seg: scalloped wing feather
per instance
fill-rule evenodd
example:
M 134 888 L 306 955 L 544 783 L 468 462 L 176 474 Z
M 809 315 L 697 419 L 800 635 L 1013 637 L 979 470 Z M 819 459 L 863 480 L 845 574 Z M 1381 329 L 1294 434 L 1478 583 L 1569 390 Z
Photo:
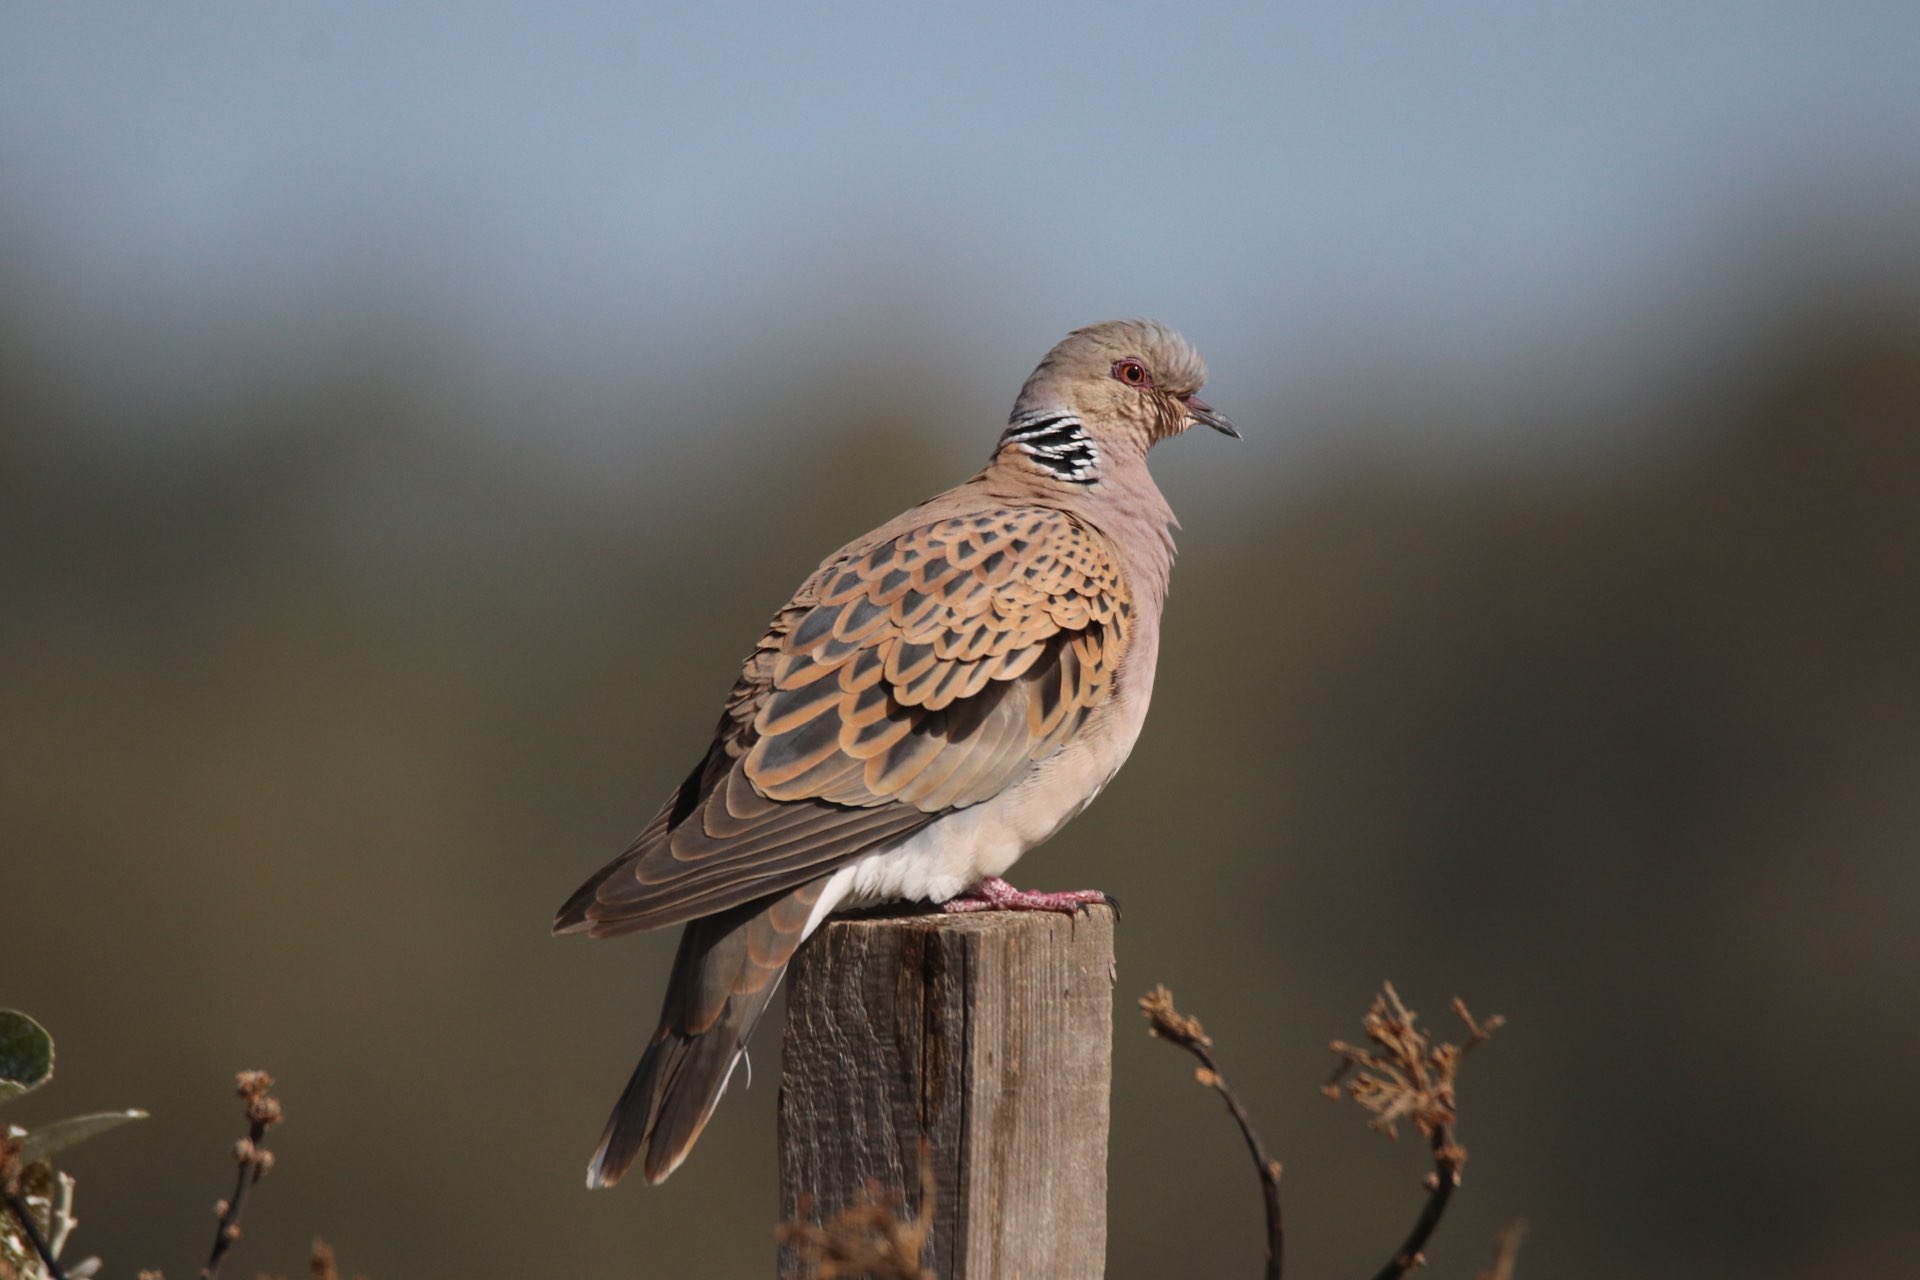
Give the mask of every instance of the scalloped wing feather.
M 944 812 L 990 799 L 1063 745 L 1091 711 L 1113 697 L 1115 672 L 1128 643 L 1133 606 L 1116 554 L 1101 534 L 1062 511 L 1012 507 L 935 520 L 869 545 L 857 543 L 822 566 L 778 615 L 744 665 L 707 758 L 633 846 L 563 906 L 555 928 L 607 934 L 680 922 L 792 888 L 877 846 L 910 833 Z
M 829 565 L 817 576 L 817 595 L 776 643 L 769 687 L 754 718 L 755 742 L 745 758 L 745 771 L 758 790 L 776 800 L 819 798 L 854 806 L 893 802 L 933 811 L 977 802 L 998 793 L 1026 764 L 1052 753 L 1089 710 L 1112 696 L 1114 671 L 1126 644 L 1131 604 L 1117 558 L 1100 533 L 1061 511 L 1009 507 L 928 523 Z

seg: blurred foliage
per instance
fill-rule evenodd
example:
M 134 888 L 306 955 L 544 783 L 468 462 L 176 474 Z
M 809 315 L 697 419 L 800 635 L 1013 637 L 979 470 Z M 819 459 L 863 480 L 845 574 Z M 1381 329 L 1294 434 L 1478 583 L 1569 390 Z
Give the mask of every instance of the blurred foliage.
M 1352 1143 L 1314 1101 L 1326 1040 L 1385 974 L 1502 1009 L 1519 1028 L 1472 1082 L 1472 1170 L 1443 1230 L 1457 1259 L 1523 1213 L 1535 1223 L 1526 1269 L 1558 1278 L 1897 1272 L 1920 1241 L 1909 1212 L 1920 1185 L 1893 1111 L 1920 1043 L 1910 912 L 1920 896 L 1920 612 L 1911 605 L 1920 552 L 1920 311 L 1826 295 L 1813 282 L 1634 426 L 1632 452 L 1555 468 L 1434 467 L 1356 451 L 1249 498 L 1204 492 L 1217 440 L 1178 442 L 1155 461 L 1186 524 L 1152 721 L 1124 777 L 1070 832 L 1020 867 L 1023 884 L 1104 887 L 1125 901 L 1122 991 L 1160 980 L 1191 994 L 1236 1048 L 1236 1083 L 1288 1173 L 1289 1246 L 1303 1275 L 1349 1271 L 1410 1219 L 1421 1189 L 1356 1199 L 1352 1187 L 1390 1185 L 1403 1164 Z M 282 1257 L 318 1228 L 380 1275 L 762 1274 L 772 1261 L 772 1089 L 733 1090 L 691 1163 L 664 1187 L 586 1196 L 578 1182 L 604 1110 L 654 1017 L 672 938 L 589 946 L 545 937 L 552 907 L 629 837 L 680 774 L 764 616 L 824 551 L 963 473 L 879 391 L 857 402 L 751 382 L 730 390 L 742 412 L 787 425 L 779 442 L 741 453 L 716 425 L 630 407 L 647 448 L 616 478 L 546 465 L 539 413 L 462 400 L 457 374 L 392 343 L 379 358 L 302 362 L 298 348 L 236 367 L 219 423 L 83 425 L 25 344 L 29 299 L 0 305 L 0 821 L 6 847 L 0 965 L 11 999 L 60 1013 L 80 1092 L 143 1087 L 166 1106 L 154 1139 L 76 1154 L 105 1212 L 88 1235 L 109 1256 L 194 1257 L 206 1191 L 172 1165 L 225 1122 L 197 1085 L 236 1059 L 272 1059 L 302 1083 L 281 1191 L 249 1212 L 248 1235 Z M 1230 1132 L 1197 1135 L 1162 1061 L 1127 1035 L 1117 1045 L 1110 1275 L 1251 1274 L 1261 1218 Z M 1511 438 L 1576 406 L 1512 406 Z M 1461 414 L 1440 385 L 1406 412 Z M 816 371 L 822 388 L 857 381 L 852 369 Z M 314 351 L 366 348 L 318 333 Z
M 130 1110 L 75 1116 L 25 1129 L 9 1122 L 0 1133 L 0 1249 L 0 1274 L 31 1280 L 44 1280 L 51 1272 L 24 1228 L 27 1222 L 65 1274 L 77 1278 L 96 1274 L 100 1259 L 69 1260 L 63 1257 L 70 1233 L 78 1223 L 73 1211 L 76 1183 L 72 1175 L 53 1166 L 52 1157 L 125 1123 L 146 1117 L 146 1112 Z M 18 1010 L 0 1009 L 0 1105 L 45 1085 L 53 1076 L 54 1044 L 50 1034 L 35 1020 Z

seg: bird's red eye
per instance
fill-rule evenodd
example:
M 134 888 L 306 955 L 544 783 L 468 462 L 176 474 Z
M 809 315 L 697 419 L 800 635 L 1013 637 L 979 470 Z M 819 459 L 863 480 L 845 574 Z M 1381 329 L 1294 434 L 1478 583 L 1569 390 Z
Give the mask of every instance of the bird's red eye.
M 1132 359 L 1123 359 L 1115 363 L 1112 369 L 1112 376 L 1131 386 L 1143 388 L 1152 386 L 1151 376 L 1140 361 Z

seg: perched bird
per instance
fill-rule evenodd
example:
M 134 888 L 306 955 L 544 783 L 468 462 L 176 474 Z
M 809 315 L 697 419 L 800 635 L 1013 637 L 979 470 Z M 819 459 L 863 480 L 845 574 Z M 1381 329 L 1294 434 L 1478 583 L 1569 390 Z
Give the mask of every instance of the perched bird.
M 896 900 L 927 900 L 949 909 L 1073 910 L 1101 893 L 1022 893 L 998 877 L 1087 806 L 1128 757 L 1151 696 L 1176 520 L 1145 465 L 1149 448 L 1199 422 L 1237 438 L 1233 424 L 1198 397 L 1206 367 L 1187 341 L 1159 323 L 1126 320 L 1081 328 L 1052 348 L 1027 381 L 985 469 L 832 553 L 779 610 L 744 664 L 706 753 L 626 852 L 592 877 L 558 910 L 554 932 L 605 936 L 684 923 L 659 1025 L 610 1117 L 588 1170 L 588 1186 L 614 1185 L 646 1148 L 641 1174 L 655 1184 L 672 1174 L 703 1129 L 794 951 L 832 910 Z

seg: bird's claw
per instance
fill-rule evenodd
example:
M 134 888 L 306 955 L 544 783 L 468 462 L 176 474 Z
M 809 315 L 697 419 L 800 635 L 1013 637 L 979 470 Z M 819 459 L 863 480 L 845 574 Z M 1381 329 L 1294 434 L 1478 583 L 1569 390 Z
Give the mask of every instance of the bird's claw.
M 943 913 L 956 914 L 995 910 L 1024 911 L 1046 911 L 1077 914 L 1095 905 L 1107 906 L 1119 915 L 1121 909 L 1117 900 L 1099 890 L 1076 890 L 1051 892 L 1020 890 L 998 877 L 989 877 L 939 905 Z

